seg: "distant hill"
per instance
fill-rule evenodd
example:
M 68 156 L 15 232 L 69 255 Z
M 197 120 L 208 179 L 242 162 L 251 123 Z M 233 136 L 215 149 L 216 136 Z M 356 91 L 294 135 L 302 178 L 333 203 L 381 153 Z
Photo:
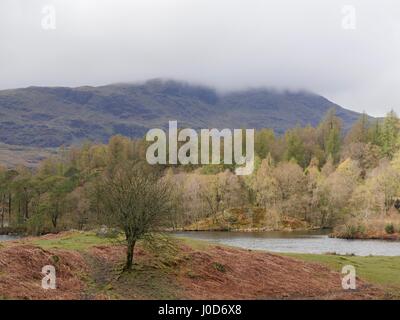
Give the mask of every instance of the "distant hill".
M 42 160 L 53 156 L 57 156 L 58 149 L 54 148 L 42 148 L 23 146 L 16 146 L 8 145 L 0 143 L 0 166 L 4 166 L 9 168 L 21 166 L 28 167 L 36 167 Z
M 358 113 L 345 109 L 319 95 L 307 92 L 276 91 L 267 89 L 254 89 L 221 94 L 211 88 L 173 81 L 152 80 L 141 84 L 119 84 L 96 87 L 80 87 L 76 88 L 60 87 L 32 87 L 0 91 L 0 142 L 12 145 L 19 145 L 37 147 L 56 147 L 80 142 L 87 139 L 99 142 L 106 142 L 111 135 L 120 134 L 131 137 L 141 137 L 151 128 L 167 128 L 169 120 L 178 120 L 179 127 L 204 128 L 272 128 L 279 134 L 296 125 L 318 124 L 329 108 L 336 107 L 337 115 L 343 120 L 345 127 L 349 127 L 358 117 Z

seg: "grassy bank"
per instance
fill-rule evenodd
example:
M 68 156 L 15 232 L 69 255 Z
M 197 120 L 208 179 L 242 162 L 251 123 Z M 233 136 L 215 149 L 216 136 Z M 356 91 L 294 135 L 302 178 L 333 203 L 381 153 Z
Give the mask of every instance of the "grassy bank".
M 331 236 L 334 237 L 348 239 L 370 239 L 389 240 L 396 241 L 400 240 L 400 217 L 397 210 L 392 209 L 390 213 L 382 217 L 371 218 L 365 219 L 355 219 L 349 220 L 346 224 L 335 227 L 334 231 Z
M 329 259 L 341 259 L 337 257 L 322 257 L 321 263 L 310 263 L 312 256 L 299 256 L 295 258 L 281 255 L 217 245 L 201 241 L 157 236 L 148 241 L 141 241 L 135 250 L 134 267 L 131 272 L 122 272 L 125 256 L 125 247 L 120 239 L 101 238 L 90 232 L 66 232 L 61 234 L 27 238 L 16 241 L 4 242 L 0 245 L 0 297 L 7 299 L 246 299 L 369 299 L 377 299 L 385 297 L 385 292 L 378 286 L 373 286 L 365 281 L 368 271 L 361 274 L 363 280 L 359 280 L 359 290 L 354 292 L 344 291 L 341 287 L 341 274 L 331 269 L 339 270 L 337 265 Z M 42 290 L 41 285 L 41 267 L 49 264 L 54 265 L 57 273 L 57 290 Z M 384 265 L 385 270 L 390 271 L 390 265 L 395 271 L 400 261 L 388 258 Z M 369 278 L 377 284 L 390 283 L 394 273 L 382 276 L 384 280 Z M 368 269 L 372 275 L 378 269 L 382 261 L 376 260 L 376 269 Z
M 321 254 L 286 254 L 284 255 L 310 262 L 314 262 L 323 264 L 336 271 L 341 272 L 344 265 L 352 265 L 356 268 L 357 276 L 373 284 L 383 287 L 388 294 L 396 298 L 400 298 L 400 257 L 372 256 L 363 257 L 357 256 L 345 256 Z

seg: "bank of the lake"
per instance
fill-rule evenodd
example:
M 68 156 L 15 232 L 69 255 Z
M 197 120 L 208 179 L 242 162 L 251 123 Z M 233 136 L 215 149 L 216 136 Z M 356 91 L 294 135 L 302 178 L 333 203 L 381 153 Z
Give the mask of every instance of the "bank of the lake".
M 215 215 L 200 220 L 181 228 L 181 231 L 210 231 L 255 232 L 282 231 L 303 231 L 319 229 L 319 227 L 311 225 L 309 222 L 292 217 L 286 216 L 274 217 L 267 215 L 265 209 L 257 207 L 245 207 L 243 208 L 235 208 L 227 209 Z
M 238 248 L 185 238 L 165 237 L 155 237 L 152 244 L 140 242 L 135 250 L 135 264 L 132 272 L 120 273 L 125 257 L 125 246 L 116 240 L 99 237 L 94 233 L 86 232 L 65 232 L 60 234 L 26 238 L 15 241 L 5 241 L 0 244 L 0 297 L 7 299 L 13 298 L 30 299 L 300 299 L 378 299 L 387 297 L 386 289 L 378 283 L 369 283 L 363 279 L 358 280 L 358 291 L 344 291 L 341 286 L 341 274 L 325 264 L 307 262 L 301 259 L 265 252 Z M 55 265 L 57 277 L 57 290 L 44 290 L 40 287 L 41 279 L 40 273 L 43 266 L 50 264 Z
M 342 268 L 347 265 L 351 265 L 355 267 L 357 277 L 366 280 L 371 283 L 383 287 L 388 298 L 400 299 L 400 256 L 346 256 L 322 254 L 310 254 L 288 253 L 282 253 L 282 255 L 299 259 L 309 262 L 318 263 L 322 264 L 338 272 L 341 272 Z
M 357 219 L 355 218 L 348 221 L 344 224 L 336 226 L 332 232 L 331 237 L 346 239 L 363 239 L 396 241 L 400 241 L 400 216 L 398 210 L 392 208 L 389 213 L 379 217 L 372 217 L 361 219 Z
M 8 237 L 12 238 L 13 237 L 21 237 L 27 234 L 27 230 L 25 228 L 19 227 L 13 227 L 3 226 L 5 227 L 0 227 L 0 236 Z

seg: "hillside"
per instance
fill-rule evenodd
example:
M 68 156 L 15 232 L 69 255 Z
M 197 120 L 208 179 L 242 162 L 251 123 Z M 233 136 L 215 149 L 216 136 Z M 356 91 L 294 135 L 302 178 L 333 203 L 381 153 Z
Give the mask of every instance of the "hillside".
M 341 287 L 341 274 L 325 266 L 279 255 L 216 245 L 196 241 L 159 238 L 152 246 L 140 243 L 135 253 L 135 265 L 131 272 L 121 274 L 121 266 L 125 256 L 125 247 L 115 241 L 98 237 L 90 233 L 67 232 L 57 235 L 48 235 L 43 237 L 3 243 L 0 247 L 0 298 L 9 299 L 241 299 L 302 299 L 309 298 L 332 299 L 377 299 L 385 297 L 385 290 L 378 285 L 371 285 L 359 279 L 357 291 L 344 291 Z M 56 267 L 57 290 L 42 290 L 40 269 L 48 263 Z
M 49 148 L 38 148 L 26 146 L 19 146 L 7 145 L 0 142 L 0 165 L 11 168 L 12 167 L 24 166 L 25 167 L 36 167 L 43 159 L 48 158 L 57 154 L 57 150 Z
M 166 128 L 169 120 L 178 120 L 178 125 L 197 129 L 202 128 L 273 128 L 278 134 L 297 125 L 316 125 L 330 107 L 335 107 L 346 128 L 358 118 L 358 114 L 343 108 L 320 96 L 305 92 L 281 92 L 265 89 L 257 89 L 220 94 L 211 88 L 191 85 L 182 82 L 153 80 L 142 84 L 120 84 L 97 87 L 80 87 L 76 88 L 58 87 L 33 87 L 0 91 L 0 142 L 11 145 L 20 145 L 34 147 L 54 147 L 80 142 L 87 139 L 99 142 L 106 142 L 111 135 L 120 134 L 131 137 L 142 137 L 148 129 L 157 127 Z

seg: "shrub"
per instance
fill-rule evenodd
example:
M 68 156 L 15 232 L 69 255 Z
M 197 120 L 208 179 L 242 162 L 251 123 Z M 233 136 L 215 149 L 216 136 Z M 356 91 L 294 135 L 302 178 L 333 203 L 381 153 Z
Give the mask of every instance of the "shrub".
M 365 234 L 366 231 L 366 227 L 363 225 L 358 225 L 357 230 L 359 234 Z
M 100 237 L 101 238 L 116 238 L 118 237 L 120 233 L 118 229 L 114 228 L 109 228 L 106 226 L 102 226 L 101 228 L 96 231 L 96 236 Z
M 212 265 L 214 269 L 216 269 L 218 271 L 223 273 L 226 272 L 226 269 L 224 265 L 217 262 L 214 262 Z
M 347 225 L 346 228 L 345 233 L 345 237 L 348 238 L 354 238 L 356 236 L 357 230 L 356 226 L 352 225 Z
M 393 224 L 394 223 L 389 223 L 391 224 L 387 224 L 385 227 L 385 230 L 387 234 L 391 234 L 395 233 L 395 228 Z
M 362 224 L 356 225 L 351 224 L 345 226 L 345 229 L 343 233 L 343 237 L 349 239 L 353 239 L 358 237 L 359 236 L 364 234 L 365 232 L 365 226 L 361 225 Z
M 28 234 L 31 235 L 38 236 L 43 234 L 47 232 L 49 228 L 48 227 L 46 221 L 46 217 L 43 213 L 39 212 L 39 213 L 34 214 L 30 217 L 29 218 L 26 223 L 26 229 Z

